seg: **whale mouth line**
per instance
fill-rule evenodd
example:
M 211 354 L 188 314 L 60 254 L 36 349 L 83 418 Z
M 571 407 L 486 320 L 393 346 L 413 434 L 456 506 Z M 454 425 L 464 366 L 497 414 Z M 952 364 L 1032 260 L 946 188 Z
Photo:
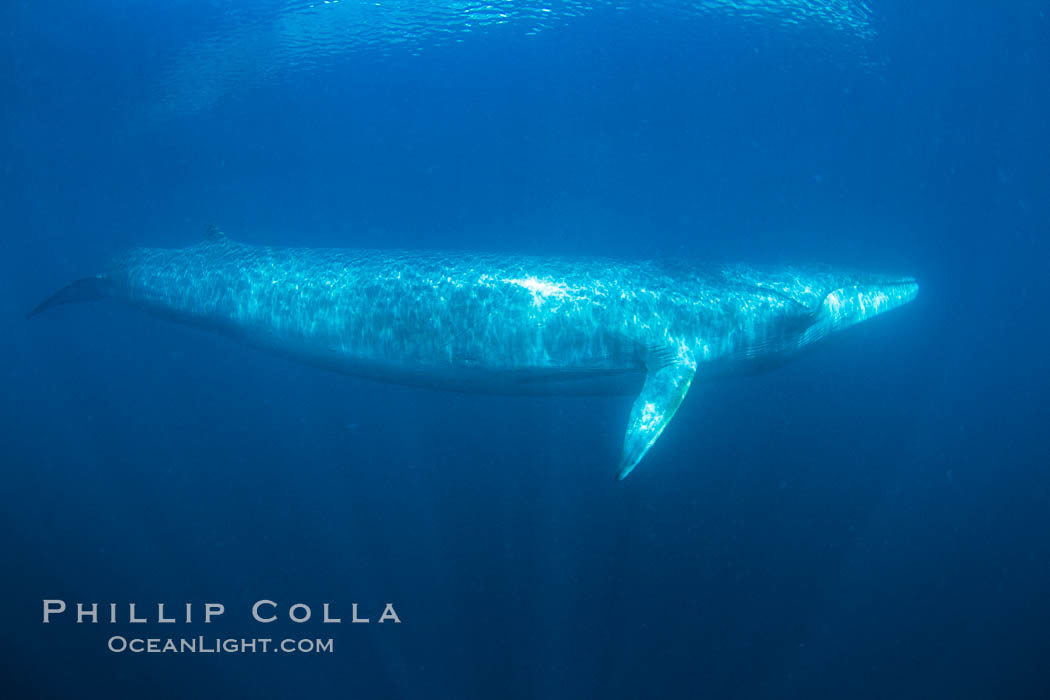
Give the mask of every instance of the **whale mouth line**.
M 910 285 L 918 285 L 918 280 L 914 277 L 904 277 L 890 281 L 870 282 L 859 283 L 854 286 L 858 287 L 895 286 Z
M 887 290 L 898 290 L 897 293 L 905 293 L 913 296 L 918 290 L 919 284 L 917 279 L 913 277 L 907 277 L 891 281 L 867 282 L 851 285 L 834 290 L 828 294 L 840 294 L 848 290 L 857 290 L 866 292 Z M 904 287 L 904 291 L 899 289 Z

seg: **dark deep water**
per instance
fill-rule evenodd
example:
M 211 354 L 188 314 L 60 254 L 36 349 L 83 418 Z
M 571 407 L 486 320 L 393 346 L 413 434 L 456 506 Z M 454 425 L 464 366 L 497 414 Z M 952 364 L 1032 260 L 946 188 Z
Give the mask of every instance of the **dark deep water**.
M 1047 437 L 1047 234 L 1050 224 L 1050 7 L 1047 3 L 863 2 L 773 2 L 745 11 L 728 2 L 593 3 L 291 2 L 126 3 L 100 2 L 5 3 L 0 10 L 0 242 L 2 533 L 4 538 L 0 696 L 43 697 L 1050 697 L 1050 442 Z M 108 303 L 64 308 L 27 323 L 21 316 L 43 297 L 130 245 L 190 245 L 211 222 L 245 242 L 314 246 L 439 247 L 559 254 L 773 261 L 784 258 L 909 271 L 923 283 L 919 300 L 772 374 L 694 386 L 671 426 L 628 481 L 613 479 L 630 399 L 500 398 L 425 392 L 332 375 Z M 334 638 L 334 654 L 114 654 L 105 649 L 109 636 L 198 636 Z M 41 625 L 42 599 L 141 605 L 197 603 L 195 624 L 74 624 L 71 613 Z M 249 607 L 258 599 L 332 606 L 342 625 L 251 622 Z M 199 622 L 205 602 L 224 602 L 227 614 L 207 627 Z M 374 624 L 389 600 L 403 624 Z M 373 624 L 348 624 L 353 601 Z

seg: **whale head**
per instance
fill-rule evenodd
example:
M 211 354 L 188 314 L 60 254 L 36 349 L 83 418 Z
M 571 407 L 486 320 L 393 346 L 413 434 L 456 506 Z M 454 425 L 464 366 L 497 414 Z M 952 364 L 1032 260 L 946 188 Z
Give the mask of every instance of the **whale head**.
M 913 278 L 899 277 L 877 282 L 864 282 L 847 285 L 829 292 L 823 299 L 819 313 L 820 318 L 835 331 L 847 328 L 908 303 L 916 297 L 918 292 L 918 282 Z
M 839 333 L 856 325 L 903 306 L 916 298 L 919 286 L 915 278 L 903 275 L 889 274 L 848 273 L 835 276 L 834 281 L 824 279 L 824 284 L 815 286 L 820 290 L 820 300 L 810 307 L 811 324 L 804 334 L 800 345 L 805 346 L 825 337 Z
M 799 265 L 761 267 L 735 266 L 725 269 L 723 273 L 729 281 L 767 290 L 792 303 L 797 311 L 800 325 L 792 325 L 792 333 L 773 346 L 779 352 L 786 356 L 807 347 L 827 336 L 837 334 L 860 323 L 902 306 L 917 298 L 918 284 L 915 278 L 908 275 L 871 273 L 821 265 L 800 266 Z

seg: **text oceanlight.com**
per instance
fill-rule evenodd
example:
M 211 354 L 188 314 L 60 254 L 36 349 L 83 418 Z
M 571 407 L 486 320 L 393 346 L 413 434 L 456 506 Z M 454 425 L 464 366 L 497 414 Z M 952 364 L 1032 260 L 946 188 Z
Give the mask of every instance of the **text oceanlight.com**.
M 270 652 L 293 653 L 331 653 L 335 650 L 333 638 L 321 639 L 290 639 L 274 640 L 270 638 L 208 638 L 201 636 L 194 638 L 128 638 L 118 635 L 109 638 L 107 646 L 109 651 L 117 653 L 127 652 L 136 653 L 263 653 Z

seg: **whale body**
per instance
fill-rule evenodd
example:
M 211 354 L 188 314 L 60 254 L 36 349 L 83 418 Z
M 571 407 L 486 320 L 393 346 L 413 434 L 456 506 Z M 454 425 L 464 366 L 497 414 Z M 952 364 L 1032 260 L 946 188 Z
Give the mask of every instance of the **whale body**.
M 750 372 L 782 362 L 828 336 L 913 300 L 919 287 L 912 277 L 863 273 L 823 266 L 702 265 L 676 262 L 634 262 L 471 253 L 262 247 L 243 244 L 213 230 L 204 242 L 182 249 L 135 248 L 114 258 L 104 273 L 74 282 L 42 302 L 29 316 L 66 303 L 110 297 L 177 321 L 217 331 L 307 362 L 355 376 L 456 391 L 510 394 L 634 394 L 617 476 L 622 479 L 636 466 L 668 424 L 696 377 Z

